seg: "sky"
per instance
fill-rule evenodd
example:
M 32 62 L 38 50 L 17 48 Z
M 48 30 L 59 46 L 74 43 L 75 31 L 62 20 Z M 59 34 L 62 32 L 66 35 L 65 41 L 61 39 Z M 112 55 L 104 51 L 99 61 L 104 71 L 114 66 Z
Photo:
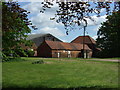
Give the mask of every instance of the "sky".
M 31 33 L 32 34 L 37 34 L 41 33 L 41 34 L 45 33 L 49 33 L 53 35 L 61 40 L 65 42 L 70 42 L 76 38 L 76 37 L 84 35 L 83 34 L 83 29 L 75 29 L 71 31 L 70 31 L 68 35 L 66 35 L 66 30 L 64 29 L 64 25 L 61 23 L 57 23 L 56 21 L 52 20 L 49 19 L 52 17 L 54 17 L 55 14 L 57 9 L 59 9 L 58 5 L 57 4 L 53 4 L 55 5 L 51 8 L 49 9 L 47 9 L 45 13 L 40 13 L 40 11 L 42 8 L 41 2 L 17 2 L 22 6 L 19 6 L 26 10 L 31 12 L 30 13 L 28 16 L 29 20 L 31 20 L 34 26 L 35 25 L 38 29 L 36 30 L 30 29 L 32 30 Z M 101 17 L 97 17 L 97 15 L 93 14 L 91 17 L 96 21 L 94 22 L 89 19 L 87 19 L 88 25 L 86 29 L 86 33 L 85 34 L 90 36 L 95 39 L 97 38 L 97 32 L 99 28 L 101 25 L 101 23 L 106 21 L 105 17 L 106 19 L 105 9 L 102 9 L 101 12 Z

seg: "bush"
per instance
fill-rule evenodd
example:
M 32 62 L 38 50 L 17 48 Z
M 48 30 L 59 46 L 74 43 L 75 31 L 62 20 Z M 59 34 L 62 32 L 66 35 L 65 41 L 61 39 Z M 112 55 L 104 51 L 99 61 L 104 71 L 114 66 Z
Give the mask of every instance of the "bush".
M 2 54 L 2 62 L 7 61 L 9 61 L 7 56 L 3 53 Z
M 44 61 L 42 60 L 39 60 L 32 62 L 32 64 L 44 64 Z
M 26 50 L 26 54 L 30 57 L 35 55 L 34 54 L 35 52 L 31 50 Z
M 19 61 L 24 61 L 26 60 L 19 58 L 21 57 L 10 57 L 6 56 L 8 57 L 2 59 L 2 62 L 6 62 Z
M 28 56 L 26 52 L 24 52 L 26 51 L 21 48 L 17 49 L 15 49 L 15 53 L 13 55 L 14 58 L 17 54 L 17 57 L 27 57 Z M 16 55 L 15 56 L 15 54 L 16 54 Z

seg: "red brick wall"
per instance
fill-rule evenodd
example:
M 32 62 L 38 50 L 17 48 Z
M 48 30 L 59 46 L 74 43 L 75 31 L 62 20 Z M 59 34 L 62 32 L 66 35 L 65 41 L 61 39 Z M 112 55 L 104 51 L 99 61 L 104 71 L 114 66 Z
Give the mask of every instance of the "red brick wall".
M 45 43 L 43 43 L 38 47 L 37 52 L 37 56 L 42 57 L 52 57 L 52 53 L 51 55 L 52 52 L 50 47 L 44 42 Z
M 58 49 L 54 50 L 51 50 L 51 49 L 45 42 L 41 44 L 38 48 L 37 52 L 37 56 L 42 57 L 52 57 L 59 58 L 57 57 L 62 58 L 67 57 L 65 58 L 71 57 L 78 58 L 76 57 L 81 57 L 82 53 L 81 55 L 81 51 L 76 51 L 62 50 L 56 50 Z M 92 56 L 92 52 L 91 50 L 88 54 L 90 58 Z M 59 53 L 59 54 L 58 55 L 58 53 Z
M 93 54 L 92 50 L 90 51 L 88 52 L 90 53 L 88 53 L 90 57 L 88 58 L 91 58 Z
M 59 57 L 57 56 L 62 57 L 80 57 L 80 55 L 81 51 L 70 51 L 70 54 L 68 50 L 52 50 L 52 57 Z M 59 56 L 58 54 L 59 52 Z

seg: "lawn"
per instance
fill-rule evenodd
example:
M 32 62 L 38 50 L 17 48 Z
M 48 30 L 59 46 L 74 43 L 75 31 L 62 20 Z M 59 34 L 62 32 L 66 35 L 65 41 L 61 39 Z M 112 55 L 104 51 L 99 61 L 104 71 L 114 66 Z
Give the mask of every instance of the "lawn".
M 2 87 L 2 62 L 0 62 L 0 90 Z
M 109 88 L 117 88 L 118 86 L 118 63 L 112 62 L 102 62 L 76 59 L 55 59 L 49 58 L 51 59 L 35 58 L 23 58 L 21 59 L 25 59 L 25 61 L 21 61 L 5 62 L 2 63 L 2 77 L 3 81 L 2 82 L 3 88 L 71 88 L 90 87 Z M 33 64 L 31 63 L 37 60 L 42 60 L 46 63 L 42 64 Z

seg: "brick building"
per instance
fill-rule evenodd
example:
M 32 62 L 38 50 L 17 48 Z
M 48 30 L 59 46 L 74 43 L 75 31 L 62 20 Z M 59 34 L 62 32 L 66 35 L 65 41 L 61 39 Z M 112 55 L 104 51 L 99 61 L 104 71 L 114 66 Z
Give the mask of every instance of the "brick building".
M 83 44 L 73 43 L 69 43 L 54 41 L 50 41 L 46 40 L 38 47 L 37 51 L 37 55 L 40 57 L 59 57 L 57 58 L 64 57 L 81 57 L 81 51 L 83 47 Z M 87 54 L 89 54 L 86 56 L 91 57 L 92 54 L 92 50 L 86 45 L 85 46 L 85 50 L 89 51 L 88 52 Z
M 96 48 L 96 41 L 92 38 L 89 36 L 79 36 L 72 41 L 70 42 L 72 43 L 76 43 L 83 44 L 83 40 L 84 42 L 92 51 L 93 52 L 92 57 L 96 57 L 97 52 L 101 51 L 100 50 L 99 48 Z

